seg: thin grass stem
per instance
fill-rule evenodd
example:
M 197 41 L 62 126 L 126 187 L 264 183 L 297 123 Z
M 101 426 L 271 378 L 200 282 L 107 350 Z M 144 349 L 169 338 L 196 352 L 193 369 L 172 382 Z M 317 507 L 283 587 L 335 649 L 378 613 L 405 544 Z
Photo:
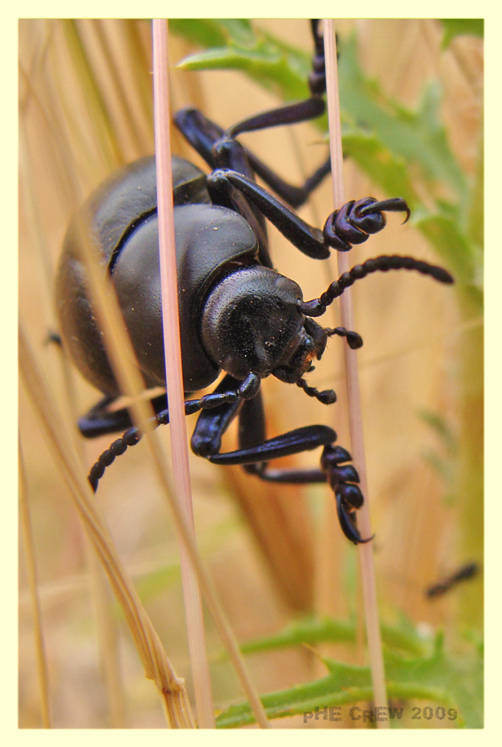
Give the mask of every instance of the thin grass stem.
M 39 417 L 49 444 L 69 488 L 86 531 L 102 563 L 118 601 L 122 608 L 144 666 L 146 677 L 153 680 L 157 687 L 165 712 L 169 714 L 169 725 L 181 728 L 193 727 L 190 706 L 183 681 L 177 677 L 164 649 L 138 596 L 123 567 L 108 529 L 100 513 L 89 484 L 82 471 L 79 458 L 55 401 L 41 373 L 40 366 L 20 319 L 19 340 L 19 354 L 22 378 L 35 410 Z
M 126 727 L 126 704 L 120 659 L 118 622 L 113 612 L 111 593 L 99 561 L 90 543 L 86 540 L 86 562 L 89 569 L 90 583 L 90 589 L 92 596 L 96 626 L 96 634 L 99 650 L 99 661 L 103 679 L 108 709 L 108 722 L 111 728 L 119 729 Z
M 193 538 L 193 522 L 187 519 L 187 509 L 178 510 L 176 505 L 177 529 L 197 575 L 199 582 L 203 581 L 203 589 L 215 623 L 232 660 L 237 674 L 258 722 L 262 728 L 268 728 L 268 721 L 258 694 L 250 679 L 237 643 L 217 598 L 210 579 L 199 558 Z M 184 479 L 189 491 L 188 466 L 185 476 L 181 476 L 181 458 L 182 444 L 186 447 L 186 436 L 184 418 L 184 410 L 179 399 L 177 417 L 181 424 L 178 437 L 172 437 L 174 480 Z M 159 183 L 158 204 L 162 206 L 172 202 L 171 156 L 166 154 L 164 142 L 161 146 L 161 166 L 157 160 L 157 171 L 164 172 L 162 181 Z M 154 105 L 161 108 L 155 115 L 163 122 L 162 132 L 165 139 L 170 119 L 169 115 L 167 69 L 167 57 L 159 66 L 159 72 L 162 76 L 162 85 Z M 172 321 L 178 319 L 177 301 L 179 296 L 176 282 L 173 291 L 167 293 L 168 303 L 164 311 L 164 329 L 169 329 L 178 340 L 165 349 L 173 353 L 173 344 L 180 350 L 179 335 L 179 325 Z M 176 388 L 182 393 L 181 355 L 179 354 L 178 362 L 167 370 L 167 382 L 174 378 L 175 393 L 173 405 L 169 399 L 171 429 L 176 410 L 171 410 L 172 405 L 176 409 Z M 173 279 L 177 278 L 174 239 L 173 235 L 173 249 L 170 253 L 171 269 L 166 268 L 165 274 L 170 274 Z M 167 22 L 155 20 L 154 34 L 167 37 Z M 163 217 L 168 225 L 174 228 L 174 218 Z M 190 596 L 195 594 L 195 588 L 191 580 L 192 587 L 189 591 Z M 172 357 L 166 354 L 166 359 Z M 158 129 L 156 127 L 156 141 Z
M 369 657 L 374 695 L 375 707 L 387 707 L 384 665 L 378 614 L 372 542 L 359 545 L 359 551 Z M 346 202 L 343 178 L 343 164 L 338 86 L 335 27 L 332 20 L 324 20 L 324 35 L 326 59 L 327 93 L 334 206 L 341 206 Z M 372 535 L 367 484 L 362 414 L 356 351 L 344 346 L 349 412 L 349 422 L 352 456 L 360 477 L 361 486 L 365 501 L 358 514 L 358 526 L 363 537 L 368 537 Z M 341 319 L 342 325 L 349 329 L 354 329 L 352 297 L 349 291 L 340 298 Z M 349 270 L 348 253 L 338 252 L 338 271 L 340 275 Z M 377 720 L 377 727 L 384 728 L 389 726 L 388 720 Z
M 28 497 L 28 490 L 26 473 L 22 451 L 20 444 L 19 449 L 19 482 L 20 520 L 22 531 L 22 537 L 27 569 L 28 581 L 33 619 L 37 669 L 38 675 L 40 697 L 41 719 L 43 728 L 49 728 L 53 727 L 51 712 L 49 680 L 39 593 L 33 533 Z
M 213 582 L 201 560 L 187 522 L 174 496 L 174 489 L 158 433 L 152 432 L 153 411 L 149 402 L 141 398 L 144 386 L 138 366 L 134 364 L 135 357 L 131 342 L 126 332 L 116 297 L 110 284 L 103 278 L 102 267 L 98 266 L 95 247 L 90 244 L 84 224 L 79 227 L 82 232 L 78 243 L 82 250 L 82 260 L 85 264 L 90 291 L 113 371 L 122 393 L 131 398 L 131 408 L 134 421 L 144 435 L 146 446 L 149 451 L 177 531 L 188 553 L 196 572 L 200 587 L 223 643 L 227 649 L 236 673 L 258 722 L 262 728 L 267 728 L 268 721 L 257 691 L 251 681 L 237 642 L 219 601 Z
M 171 453 L 175 494 L 195 542 L 195 532 L 188 456 L 179 320 L 176 253 L 174 226 L 170 130 L 168 36 L 167 20 L 153 19 L 153 62 L 154 120 L 157 185 L 162 309 L 167 391 L 168 395 L 171 439 Z M 200 728 L 215 728 L 215 721 L 202 604 L 196 575 L 184 546 L 180 541 L 180 560 L 188 637 L 198 721 Z

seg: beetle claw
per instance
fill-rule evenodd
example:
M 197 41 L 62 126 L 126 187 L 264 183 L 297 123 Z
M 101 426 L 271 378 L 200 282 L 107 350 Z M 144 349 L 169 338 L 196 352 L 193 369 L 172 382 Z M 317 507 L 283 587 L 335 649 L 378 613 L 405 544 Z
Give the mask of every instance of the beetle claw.
M 355 544 L 364 544 L 371 541 L 374 537 L 374 535 L 365 539 L 362 538 L 356 525 L 355 512 L 347 510 L 343 496 L 338 492 L 336 496 L 337 513 L 341 528 L 346 537 Z
M 374 212 L 380 212 L 384 211 L 391 212 L 405 212 L 406 216 L 403 224 L 409 220 L 411 214 L 410 209 L 406 202 L 403 198 L 389 198 L 389 199 L 371 203 L 363 207 L 359 211 L 360 216 L 366 216 Z M 367 199 L 373 199 L 372 197 Z
M 357 545 L 363 542 L 360 534 L 357 528 L 355 518 L 352 512 L 347 511 L 344 503 L 343 496 L 339 493 L 337 493 L 336 498 L 337 514 L 341 528 L 345 536 L 352 542 Z

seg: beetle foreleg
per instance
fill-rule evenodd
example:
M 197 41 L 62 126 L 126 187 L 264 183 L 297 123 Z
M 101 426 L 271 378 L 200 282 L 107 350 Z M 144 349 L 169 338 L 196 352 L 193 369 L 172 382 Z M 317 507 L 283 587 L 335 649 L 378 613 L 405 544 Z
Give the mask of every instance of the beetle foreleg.
M 221 141 L 230 141 L 224 130 L 196 109 L 187 107 L 174 114 L 174 122 L 184 136 L 213 170 L 218 166 L 240 171 L 235 160 L 235 151 L 231 149 L 226 151 L 217 145 Z M 302 186 L 296 186 L 288 183 L 277 174 L 252 152 L 238 144 L 240 149 L 245 155 L 253 171 L 262 178 L 265 183 L 289 205 L 294 208 L 300 207 L 331 170 L 330 157 L 307 178 Z M 213 145 L 219 158 L 217 165 Z M 249 173 L 247 168 L 244 173 Z
M 342 530 L 347 538 L 356 544 L 369 542 L 373 538 L 362 539 L 356 524 L 354 511 L 362 506 L 364 499 L 358 484 L 360 479 L 357 471 L 353 465 L 344 463 L 351 461 L 351 456 L 343 447 L 327 445 L 324 449 L 321 461 L 322 469 L 326 472 L 328 481 L 336 496 L 337 513 Z
M 363 497 L 358 485 L 359 477 L 353 465 L 345 463 L 351 460 L 350 454 L 342 447 L 333 445 L 337 434 L 328 426 L 314 425 L 294 430 L 265 441 L 264 414 L 261 400 L 259 396 L 243 405 L 239 418 L 239 441 L 241 449 L 223 454 L 216 453 L 208 457 L 211 462 L 222 465 L 242 465 L 246 471 L 255 475 L 264 481 L 293 484 L 308 484 L 328 482 L 335 493 L 338 516 L 342 530 L 349 540 L 357 544 L 370 541 L 361 537 L 355 522 L 354 513 L 363 503 Z M 310 469 L 304 470 L 288 469 L 276 470 L 268 468 L 268 461 L 277 458 L 305 452 L 316 448 L 320 445 L 324 446 L 320 469 Z
M 253 206 L 257 207 L 264 216 L 297 248 L 309 257 L 316 259 L 327 259 L 330 255 L 329 247 L 325 245 L 322 231 L 309 225 L 292 210 L 255 182 L 235 171 L 224 169 L 218 169 L 207 178 L 207 185 L 211 196 L 217 202 L 231 192 L 232 187 L 242 192 Z
M 327 481 L 326 473 L 317 468 L 307 470 L 289 469 L 279 470 L 269 469 L 267 460 L 275 457 L 277 448 L 286 448 L 288 453 L 282 453 L 283 456 L 315 448 L 323 443 L 331 443 L 336 439 L 336 435 L 332 429 L 321 426 L 313 426 L 314 430 L 309 432 L 308 428 L 300 429 L 301 433 L 294 431 L 267 442 L 265 434 L 265 417 L 262 398 L 260 393 L 251 400 L 244 402 L 239 414 L 239 452 L 233 452 L 232 460 L 238 453 L 245 462 L 241 463 L 245 471 L 256 476 L 265 481 L 295 484 L 318 483 Z M 256 461 L 257 453 L 265 461 Z M 250 455 L 255 460 L 249 464 Z M 227 455 L 218 455 L 224 459 Z M 200 418 L 207 417 L 202 413 Z
M 212 455 L 209 459 L 212 463 L 228 465 L 245 465 L 300 453 L 311 450 L 336 440 L 336 434 L 329 426 L 319 425 L 314 425 L 300 428 L 266 441 L 253 447 L 226 453 Z

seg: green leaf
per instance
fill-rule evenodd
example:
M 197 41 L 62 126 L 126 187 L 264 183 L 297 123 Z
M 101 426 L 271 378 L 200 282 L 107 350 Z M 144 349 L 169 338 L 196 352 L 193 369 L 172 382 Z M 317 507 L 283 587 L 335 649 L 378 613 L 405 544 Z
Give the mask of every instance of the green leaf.
M 306 644 L 312 645 L 328 641 L 355 641 L 355 625 L 351 622 L 338 621 L 330 618 L 307 618 L 298 622 L 293 623 L 274 634 L 242 643 L 240 647 L 244 654 L 255 653 Z
M 179 63 L 178 68 L 182 70 L 239 70 L 267 88 L 283 94 L 286 99 L 294 98 L 298 87 L 298 77 L 291 71 L 287 58 L 271 51 L 266 47 L 245 50 L 233 47 L 225 47 L 223 48 L 213 49 L 189 57 Z M 307 96 L 306 86 L 303 92 Z
M 386 194 L 398 195 L 406 200 L 412 211 L 419 200 L 414 189 L 409 168 L 403 158 L 395 157 L 374 134 L 366 133 L 357 130 L 344 133 L 342 137 L 343 152 L 355 162 L 363 172 L 369 176 L 375 185 L 379 186 Z
M 241 652 L 248 654 L 306 644 L 311 645 L 327 642 L 356 642 L 356 624 L 352 621 L 341 621 L 330 618 L 305 618 L 286 627 L 272 635 L 241 643 Z M 425 650 L 425 642 L 417 633 L 414 627 L 403 621 L 400 626 L 382 625 L 382 639 L 386 645 L 412 654 L 423 654 Z
M 219 21 L 211 19 L 171 19 L 169 22 L 169 30 L 174 33 L 197 45 L 204 47 L 217 47 L 226 44 L 227 40 L 226 30 Z
M 465 178 L 448 145 L 446 133 L 439 116 L 439 108 L 441 101 L 441 91 L 438 83 L 434 82 L 425 88 L 420 105 L 415 111 L 405 108 L 383 93 L 378 83 L 364 74 L 358 62 L 356 40 L 353 35 L 343 45 L 340 55 L 339 69 L 340 103 L 342 110 L 352 118 L 359 128 L 366 129 L 397 159 L 402 159 L 419 172 L 413 174 L 413 179 L 418 177 L 426 181 L 430 190 L 434 190 L 439 182 L 447 183 L 453 195 L 462 201 L 466 199 L 467 185 Z
M 454 273 L 456 281 L 466 285 L 480 286 L 482 278 L 480 270 L 481 257 L 473 245 L 459 229 L 458 222 L 446 216 L 443 210 L 443 214 L 415 214 L 414 223 L 432 245 L 438 254 Z
M 442 41 L 442 49 L 446 49 L 454 38 L 459 35 L 473 35 L 483 38 L 484 34 L 484 19 L 441 19 L 441 23 L 443 27 L 444 33 Z
M 309 97 L 307 78 L 310 69 L 310 56 L 300 50 L 295 49 L 247 22 L 227 20 L 229 21 L 198 21 L 191 40 L 203 47 L 210 48 L 205 52 L 192 55 L 180 62 L 178 68 L 184 70 L 230 69 L 241 71 L 267 89 L 273 91 L 284 100 L 295 100 Z M 172 31 L 190 39 L 190 22 L 171 23 Z
M 482 663 L 476 651 L 461 659 L 448 657 L 443 650 L 442 638 L 438 637 L 434 651 L 430 655 L 412 658 L 396 653 L 387 653 L 385 663 L 388 694 L 389 698 L 410 699 L 424 699 L 454 710 L 456 715 L 450 722 L 451 727 L 465 726 L 469 728 L 483 728 L 482 700 L 483 684 Z M 327 676 L 312 683 L 302 684 L 293 688 L 261 696 L 268 718 L 280 718 L 297 714 L 313 714 L 320 709 L 356 703 L 373 699 L 370 668 L 324 659 L 329 672 Z M 243 726 L 255 722 L 248 703 L 242 703 L 230 707 L 217 717 L 217 727 L 224 728 Z M 418 721 L 416 726 L 435 724 Z
M 171 31 L 193 43 L 205 48 L 222 46 L 232 41 L 239 43 L 253 44 L 254 36 L 253 27 L 249 20 L 239 19 L 170 19 L 169 26 Z
M 249 19 L 221 19 L 218 21 L 213 21 L 214 24 L 219 22 L 227 34 L 229 39 L 235 44 L 252 45 L 255 43 L 256 37 L 255 31 L 253 25 Z

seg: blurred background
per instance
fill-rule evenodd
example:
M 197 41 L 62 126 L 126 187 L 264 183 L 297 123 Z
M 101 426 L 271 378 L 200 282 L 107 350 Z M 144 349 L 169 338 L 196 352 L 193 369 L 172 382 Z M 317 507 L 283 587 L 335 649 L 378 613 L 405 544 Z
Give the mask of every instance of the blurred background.
M 427 599 L 426 588 L 468 561 L 482 561 L 482 316 L 476 248 L 459 270 L 457 257 L 436 254 L 450 228 L 426 220 L 442 204 L 446 221 L 457 209 L 471 220 L 464 233 L 479 247 L 482 217 L 473 207 L 480 178 L 482 117 L 482 40 L 474 35 L 458 36 L 443 50 L 444 28 L 435 20 L 343 20 L 337 24 L 343 63 L 344 41 L 354 38 L 360 68 L 375 84 L 383 111 L 390 101 L 416 112 L 431 80 L 440 87 L 439 122 L 429 128 L 440 143 L 443 135 L 461 176 L 435 178 L 433 191 L 419 173 L 425 162 L 399 160 L 416 190 L 417 211 L 403 227 L 400 216 L 390 215 L 386 230 L 351 252 L 351 265 L 377 254 L 405 254 L 447 266 L 461 281 L 454 290 L 412 273 L 380 273 L 354 287 L 356 328 L 365 341 L 359 357 L 369 487 L 381 620 L 392 625 L 404 620 L 428 632 L 442 627 L 453 639 L 461 626 L 482 630 L 481 575 L 439 599 Z M 91 191 L 118 166 L 153 152 L 150 22 L 144 21 L 85 21 L 23 20 L 19 23 L 20 182 L 19 312 L 52 391 L 77 442 L 86 471 L 113 439 L 106 437 L 83 444 L 74 423 L 99 397 L 47 337 L 59 327 L 54 312 L 53 289 L 58 259 L 69 220 Z M 190 455 L 197 541 L 239 642 L 270 634 L 308 615 L 325 615 L 362 626 L 357 551 L 339 531 L 332 493 L 325 487 L 267 486 L 236 468 L 218 468 Z M 90 551 L 63 479 L 55 466 L 28 398 L 20 387 L 21 461 L 34 541 L 53 727 L 64 728 L 162 728 L 165 722 L 155 689 L 146 678 L 121 614 Z M 104 476 L 97 497 L 125 564 L 178 673 L 191 683 L 176 537 L 142 443 L 119 459 Z M 172 110 L 192 104 L 223 127 L 280 103 L 279 86 L 265 88 L 238 70 L 181 71 L 176 64 L 200 48 L 185 29 L 172 27 L 170 38 Z M 350 450 L 341 341 L 335 338 L 309 380 L 315 387 L 336 389 L 339 402 L 328 408 L 274 379 L 263 383 L 269 437 L 314 422 L 334 426 L 339 442 Z M 324 133 L 310 124 L 245 135 L 242 140 L 280 175 L 297 184 L 327 157 Z M 259 692 L 272 692 L 321 677 L 325 670 L 310 648 L 298 647 L 249 656 L 247 661 Z M 40 728 L 41 718 L 31 606 L 26 575 L 25 546 L 20 547 L 20 728 Z M 337 275 L 336 258 L 320 264 L 298 253 L 271 227 L 270 240 L 276 269 L 301 284 L 306 299 L 318 296 Z M 208 642 L 215 702 L 219 710 L 243 697 L 207 614 Z M 357 161 L 357 138 L 347 138 L 344 171 L 347 198 L 389 196 Z M 313 45 L 307 20 L 269 19 L 252 24 L 308 56 Z M 329 178 L 300 214 L 320 228 L 333 208 Z M 316 650 L 347 662 L 364 663 L 361 646 L 337 643 L 317 645 Z M 372 127 L 371 113 L 351 118 L 349 101 L 345 123 L 349 135 Z M 173 151 L 208 169 L 173 129 Z M 275 721 L 277 728 L 303 726 L 301 716 Z M 313 465 L 318 452 L 295 457 L 290 464 Z M 334 307 L 322 318 L 326 327 L 340 324 Z M 224 450 L 236 448 L 235 425 L 225 437 Z M 320 721 L 308 727 L 354 726 Z M 454 179 L 468 186 L 452 195 Z M 452 250 L 465 245 L 452 233 Z M 189 437 L 196 421 L 186 419 Z

